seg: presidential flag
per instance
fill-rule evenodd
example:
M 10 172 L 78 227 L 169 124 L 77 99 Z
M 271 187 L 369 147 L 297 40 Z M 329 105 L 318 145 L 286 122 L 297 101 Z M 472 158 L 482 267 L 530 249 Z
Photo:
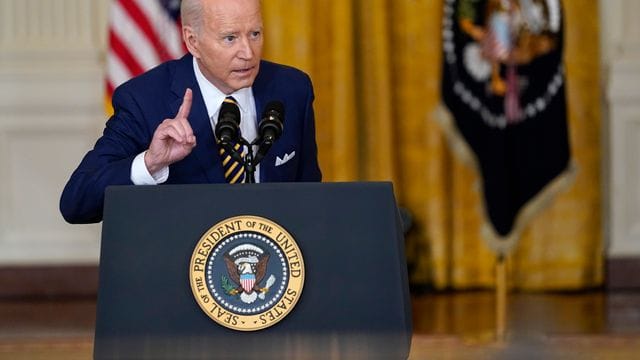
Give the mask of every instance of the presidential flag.
M 108 50 L 106 60 L 107 65 L 106 76 L 106 86 L 107 104 L 110 104 L 111 97 L 115 88 L 129 79 L 140 74 L 165 61 L 181 57 L 186 51 L 182 40 L 179 14 L 180 6 L 180 0 L 112 0 L 110 4 L 108 36 Z
M 572 172 L 566 115 L 565 84 L 565 72 L 562 60 L 563 52 L 563 20 L 560 0 L 445 0 L 442 30 L 443 47 L 442 98 L 452 117 L 454 134 L 464 141 L 472 154 L 482 179 L 484 203 L 491 236 L 496 242 L 490 245 L 504 252 L 513 245 L 523 227 L 544 201 L 558 191 Z

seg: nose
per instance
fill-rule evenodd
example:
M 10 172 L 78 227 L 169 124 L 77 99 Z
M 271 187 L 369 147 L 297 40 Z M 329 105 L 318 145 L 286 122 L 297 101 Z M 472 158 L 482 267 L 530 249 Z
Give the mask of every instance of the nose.
M 242 37 L 240 43 L 240 48 L 238 54 L 239 57 L 244 60 L 249 60 L 253 59 L 254 55 L 254 52 L 250 41 L 251 40 L 246 37 Z

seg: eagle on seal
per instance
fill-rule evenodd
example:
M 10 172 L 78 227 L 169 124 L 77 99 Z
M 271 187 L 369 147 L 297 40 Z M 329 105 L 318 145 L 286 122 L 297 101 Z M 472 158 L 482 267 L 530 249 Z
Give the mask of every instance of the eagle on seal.
M 229 292 L 230 296 L 239 294 L 242 301 L 246 303 L 253 303 L 258 296 L 258 293 L 262 294 L 268 291 L 268 286 L 264 288 L 259 287 L 267 272 L 267 266 L 269 259 L 269 254 L 256 246 L 247 244 L 235 248 L 228 253 L 224 255 L 224 259 L 230 279 L 233 281 L 236 287 Z

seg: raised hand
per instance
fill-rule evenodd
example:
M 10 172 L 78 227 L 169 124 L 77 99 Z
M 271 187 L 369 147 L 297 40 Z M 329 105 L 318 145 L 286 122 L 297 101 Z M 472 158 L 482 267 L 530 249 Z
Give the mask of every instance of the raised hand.
M 155 131 L 148 149 L 144 157 L 145 164 L 148 170 L 151 174 L 186 157 L 196 145 L 196 139 L 189 123 L 188 118 L 192 103 L 192 90 L 188 88 L 185 92 L 183 101 L 174 119 L 166 119 L 157 127 Z

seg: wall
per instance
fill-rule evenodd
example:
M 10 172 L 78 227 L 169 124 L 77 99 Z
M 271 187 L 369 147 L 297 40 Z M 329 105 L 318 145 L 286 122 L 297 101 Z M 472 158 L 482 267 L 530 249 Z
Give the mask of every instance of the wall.
M 640 24 L 637 20 L 637 16 L 640 12 L 640 2 L 636 0 L 601 0 L 603 59 L 605 122 L 604 132 L 608 141 L 604 143 L 603 155 L 607 173 L 608 183 L 606 187 L 608 202 L 605 207 L 605 213 L 607 226 L 606 233 L 608 240 L 608 255 L 613 258 L 620 257 L 640 257 L 640 78 Z
M 99 251 L 99 226 L 73 226 L 65 223 L 58 212 L 58 200 L 64 184 L 84 153 L 92 146 L 104 122 L 102 99 L 106 9 L 106 1 L 66 0 L 0 0 L 0 265 L 96 264 Z
M 636 275 L 640 270 L 640 161 L 638 156 L 640 152 L 640 25 L 636 18 L 640 10 L 640 2 L 633 0 L 600 0 L 602 19 L 601 23 L 602 63 L 604 96 L 603 133 L 603 161 L 606 181 L 604 191 L 606 202 L 604 206 L 605 239 L 607 239 L 607 285 L 611 288 L 640 288 L 640 278 Z

